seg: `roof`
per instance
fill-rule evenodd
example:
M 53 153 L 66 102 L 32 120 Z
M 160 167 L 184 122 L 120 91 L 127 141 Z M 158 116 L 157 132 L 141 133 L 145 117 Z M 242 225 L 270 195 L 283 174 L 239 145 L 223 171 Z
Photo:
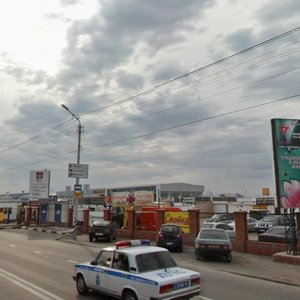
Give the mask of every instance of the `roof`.
M 124 246 L 120 247 L 117 249 L 116 246 L 111 246 L 101 249 L 103 250 L 112 251 L 116 251 L 124 253 L 130 255 L 135 255 L 148 253 L 159 252 L 163 252 L 168 251 L 167 249 L 159 247 L 153 246 Z

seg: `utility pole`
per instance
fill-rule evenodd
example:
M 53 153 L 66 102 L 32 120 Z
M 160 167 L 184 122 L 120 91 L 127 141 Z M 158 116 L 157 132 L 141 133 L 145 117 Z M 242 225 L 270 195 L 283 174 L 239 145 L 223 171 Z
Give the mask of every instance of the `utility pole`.
M 71 111 L 70 111 L 68 107 L 63 104 L 61 106 L 69 113 L 78 121 L 78 134 L 77 153 L 77 164 L 80 164 L 80 158 L 81 140 L 81 129 L 82 129 L 80 120 L 78 115 L 75 114 Z M 73 238 L 75 240 L 77 240 L 77 236 L 78 216 L 78 197 L 79 196 L 75 195 L 74 200 L 74 212 L 73 223 L 74 227 Z M 76 185 L 80 185 L 79 184 L 80 177 L 76 177 Z

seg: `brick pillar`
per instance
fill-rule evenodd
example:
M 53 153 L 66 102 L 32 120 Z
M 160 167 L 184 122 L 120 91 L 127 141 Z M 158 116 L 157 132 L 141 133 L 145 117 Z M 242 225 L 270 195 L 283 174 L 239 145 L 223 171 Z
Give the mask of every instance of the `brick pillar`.
M 29 226 L 30 224 L 32 209 L 32 207 L 28 206 L 27 208 L 26 206 L 25 215 L 25 226 Z
M 128 229 L 130 233 L 130 237 L 131 239 L 134 238 L 135 222 L 135 210 L 132 208 L 131 207 L 128 211 Z
M 68 228 L 72 228 L 73 226 L 73 209 L 72 207 L 68 207 L 67 223 Z
M 87 208 L 88 209 L 84 209 L 83 214 L 83 233 L 88 234 L 89 230 L 89 209 Z
M 159 231 L 161 227 L 164 223 L 165 209 L 158 209 L 157 212 L 157 226 L 156 231 Z
M 245 211 L 237 211 L 233 213 L 234 215 L 235 220 L 236 240 L 236 250 L 239 252 L 246 252 L 246 240 L 248 240 L 247 218 L 247 212 Z
M 200 210 L 198 209 L 190 209 L 188 210 L 189 218 L 190 236 L 194 237 L 198 234 L 200 226 Z
M 105 209 L 104 212 L 103 219 L 106 221 L 110 221 L 111 219 L 111 210 L 109 209 Z

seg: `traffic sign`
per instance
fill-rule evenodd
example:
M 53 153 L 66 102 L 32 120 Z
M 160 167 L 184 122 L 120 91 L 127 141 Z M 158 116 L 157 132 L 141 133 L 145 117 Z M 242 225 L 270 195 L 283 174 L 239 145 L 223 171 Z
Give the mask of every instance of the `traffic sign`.
M 82 185 L 80 184 L 75 184 L 74 187 L 74 196 L 76 197 L 80 197 L 82 192 Z
M 74 191 L 82 191 L 82 185 L 80 184 L 75 184 L 74 187 Z
M 69 163 L 68 170 L 68 177 L 77 178 L 88 178 L 88 166 L 87 164 L 83 164 Z

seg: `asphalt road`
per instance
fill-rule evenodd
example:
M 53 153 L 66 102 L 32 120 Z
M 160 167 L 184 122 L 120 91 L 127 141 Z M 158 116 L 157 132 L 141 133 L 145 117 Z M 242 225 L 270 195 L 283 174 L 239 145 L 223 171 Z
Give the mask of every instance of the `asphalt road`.
M 103 298 L 96 293 L 91 293 L 86 296 L 78 296 L 75 285 L 72 279 L 73 264 L 80 261 L 92 260 L 103 246 L 110 245 L 106 243 L 99 243 L 79 244 L 69 243 L 63 239 L 56 241 L 58 235 L 49 233 L 16 229 L 0 230 L 0 300 L 8 299 L 21 300 L 32 300 L 41 299 L 45 300 L 98 299 L 113 299 L 107 297 Z M 227 263 L 217 259 L 206 261 L 196 261 L 193 253 L 186 251 L 182 253 L 174 253 L 173 256 L 180 266 L 199 271 L 202 276 L 202 292 L 200 297 L 194 297 L 194 299 L 232 300 L 239 299 L 293 300 L 299 299 L 300 287 L 268 281 L 226 272 Z

